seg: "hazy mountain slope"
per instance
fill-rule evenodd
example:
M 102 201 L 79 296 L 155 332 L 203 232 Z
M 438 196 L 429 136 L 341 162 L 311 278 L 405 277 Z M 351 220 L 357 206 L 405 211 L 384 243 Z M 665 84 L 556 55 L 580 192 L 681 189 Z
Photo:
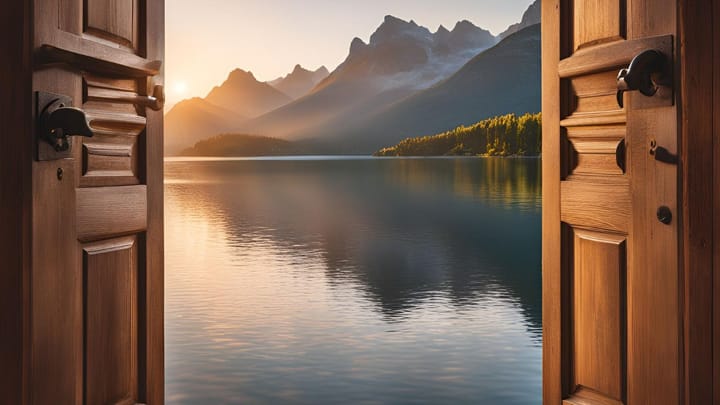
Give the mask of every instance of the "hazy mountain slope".
M 267 156 L 290 155 L 301 153 L 299 147 L 288 141 L 273 138 L 242 134 L 222 134 L 198 142 L 193 146 L 182 151 L 179 155 L 186 156 Z
M 293 139 L 321 136 L 331 130 L 338 117 L 360 117 L 367 113 L 367 107 L 374 111 L 390 104 L 413 92 L 427 88 L 452 74 L 475 55 L 496 43 L 496 39 L 487 31 L 477 27 L 466 21 L 458 23 L 451 32 L 441 28 L 435 34 L 411 21 L 407 22 L 388 15 L 366 44 L 358 37 L 352 41 L 347 59 L 329 76 L 315 87 L 310 94 L 263 116 L 248 122 L 243 128 L 246 132 Z
M 213 88 L 206 98 L 194 98 L 181 101 L 165 114 L 165 154 L 170 155 L 176 154 L 185 148 L 192 146 L 198 141 L 223 132 L 232 132 L 239 128 L 240 124 L 248 119 L 264 113 L 290 102 L 291 98 L 266 83 L 262 83 L 256 80 L 252 73 L 237 69 L 230 73 L 226 81 L 220 86 Z
M 224 108 L 240 115 L 252 118 L 260 115 L 286 104 L 292 100 L 289 96 L 285 94 L 266 83 L 257 81 L 251 71 L 247 72 L 240 69 L 236 69 L 230 73 L 227 79 L 223 84 L 212 89 L 205 99 L 207 101 L 211 103 Z
M 272 86 L 278 90 L 294 99 L 307 95 L 313 88 L 330 74 L 326 67 L 322 66 L 314 71 L 307 70 L 298 64 L 293 71 L 284 77 L 268 82 Z
M 178 102 L 165 116 L 165 154 L 170 155 L 178 153 L 183 149 L 194 144 L 200 140 L 237 127 L 246 117 L 212 104 L 201 98 L 193 98 Z
M 503 39 L 512 34 L 530 26 L 541 23 L 541 0 L 537 0 L 532 3 L 522 16 L 521 22 L 511 25 L 507 30 L 502 33 L 498 35 L 498 38 Z
M 463 125 L 468 125 L 488 117 L 512 113 L 520 114 L 541 111 L 540 25 L 536 24 L 511 35 L 494 47 L 478 55 L 455 74 L 439 84 L 405 99 L 374 115 L 365 117 L 362 124 L 352 127 L 336 127 L 334 139 L 329 140 L 342 149 L 343 153 L 368 153 L 380 147 L 391 145 L 405 138 L 438 133 Z

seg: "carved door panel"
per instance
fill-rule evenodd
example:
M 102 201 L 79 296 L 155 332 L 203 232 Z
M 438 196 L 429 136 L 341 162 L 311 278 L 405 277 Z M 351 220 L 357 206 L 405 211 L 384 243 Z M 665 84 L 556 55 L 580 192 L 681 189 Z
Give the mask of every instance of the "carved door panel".
M 34 58 L 33 89 L 36 93 L 36 132 L 43 131 L 51 141 L 39 139 L 32 171 L 33 180 L 30 357 L 30 401 L 34 404 L 161 404 L 163 400 L 163 226 L 162 195 L 162 120 L 163 0 L 36 0 L 34 6 Z M 78 120 L 77 111 L 65 110 L 67 115 L 49 113 L 72 106 L 84 112 L 86 120 Z M 89 125 L 90 132 L 82 131 L 83 124 Z
M 675 85 L 676 2 L 661 0 L 563 0 L 543 2 L 543 74 L 544 264 L 544 401 L 548 404 L 677 404 L 681 398 L 681 355 L 682 315 L 678 265 L 678 174 L 677 149 L 678 118 Z

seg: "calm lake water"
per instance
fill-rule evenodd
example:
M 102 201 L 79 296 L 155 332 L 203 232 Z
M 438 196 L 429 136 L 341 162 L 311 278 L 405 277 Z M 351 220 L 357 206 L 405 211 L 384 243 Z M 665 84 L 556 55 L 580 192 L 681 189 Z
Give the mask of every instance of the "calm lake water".
M 540 160 L 532 159 L 435 158 L 431 159 L 321 158 L 166 161 L 166 392 L 168 404 L 541 404 L 541 205 Z

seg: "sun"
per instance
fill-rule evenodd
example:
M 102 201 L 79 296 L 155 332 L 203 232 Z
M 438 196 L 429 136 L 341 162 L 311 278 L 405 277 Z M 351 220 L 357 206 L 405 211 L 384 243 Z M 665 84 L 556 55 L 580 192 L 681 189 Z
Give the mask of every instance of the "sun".
M 186 93 L 188 89 L 187 83 L 183 81 L 178 81 L 172 86 L 173 92 L 178 95 L 182 95 Z

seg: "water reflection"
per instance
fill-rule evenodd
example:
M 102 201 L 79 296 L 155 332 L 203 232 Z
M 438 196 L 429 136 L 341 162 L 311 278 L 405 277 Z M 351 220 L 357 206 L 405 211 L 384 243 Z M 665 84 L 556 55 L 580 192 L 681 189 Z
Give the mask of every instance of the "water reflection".
M 407 159 L 289 160 L 259 160 L 174 162 L 166 163 L 168 403 L 260 403 L 275 402 L 320 403 L 448 403 L 492 401 L 523 404 L 540 402 L 540 173 L 538 160 L 480 159 Z

